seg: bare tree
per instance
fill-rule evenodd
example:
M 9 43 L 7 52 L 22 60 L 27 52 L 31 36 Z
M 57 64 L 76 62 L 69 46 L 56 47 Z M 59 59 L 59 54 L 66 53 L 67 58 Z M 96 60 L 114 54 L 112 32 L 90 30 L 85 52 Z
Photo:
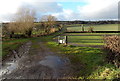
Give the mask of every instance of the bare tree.
M 35 11 L 31 9 L 25 8 L 21 7 L 23 8 L 19 8 L 13 19 L 13 22 L 11 23 L 9 27 L 9 31 L 13 32 L 18 31 L 20 33 L 26 34 L 26 35 L 30 37 L 32 33 L 32 30 L 34 26 L 35 15 Z
M 57 19 L 57 18 L 51 15 L 44 15 L 44 17 L 43 15 L 41 19 L 42 25 L 43 26 L 46 33 L 49 34 L 51 29 L 54 28 L 57 22 L 56 23 Z
M 17 24 L 14 22 L 10 22 L 7 29 L 9 32 L 10 38 L 12 38 L 14 34 L 17 30 Z
M 26 34 L 26 35 L 31 36 L 33 27 L 34 27 L 35 13 L 35 11 L 27 8 L 20 8 L 17 14 L 16 23 L 17 21 L 20 25 L 20 31 L 21 31 Z

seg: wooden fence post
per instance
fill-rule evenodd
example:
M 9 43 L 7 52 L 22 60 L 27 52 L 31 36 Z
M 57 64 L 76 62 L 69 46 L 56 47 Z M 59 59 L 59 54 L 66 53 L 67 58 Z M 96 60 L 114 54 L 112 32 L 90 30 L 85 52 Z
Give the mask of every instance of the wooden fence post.
M 65 45 L 67 45 L 67 36 L 65 36 Z
M 60 36 L 58 36 L 58 44 L 60 44 L 60 41 L 59 43 L 60 39 Z

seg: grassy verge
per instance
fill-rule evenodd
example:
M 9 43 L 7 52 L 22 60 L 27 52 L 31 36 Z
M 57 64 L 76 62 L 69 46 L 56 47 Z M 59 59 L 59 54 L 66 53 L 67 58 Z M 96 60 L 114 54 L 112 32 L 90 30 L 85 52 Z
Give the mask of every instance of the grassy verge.
M 7 56 L 9 54 L 10 54 L 11 51 L 14 50 L 18 49 L 21 45 L 29 41 L 31 39 L 29 38 L 25 38 L 23 39 L 12 39 L 6 40 L 2 42 L 2 54 L 0 54 L 0 57 L 4 57 L 3 58 Z
M 80 79 L 85 79 L 83 78 L 88 79 L 115 79 L 120 77 L 120 71 L 117 67 L 116 69 L 115 66 L 111 64 L 108 64 L 105 59 L 107 58 L 105 58 L 106 56 L 106 52 L 105 52 L 102 50 L 98 48 L 85 47 L 69 46 L 65 47 L 62 45 L 58 45 L 57 43 L 53 42 L 48 41 L 50 42 L 47 43 L 49 47 L 53 49 L 53 51 L 58 51 L 58 49 L 61 53 L 59 54 L 63 54 L 67 56 L 67 58 L 68 56 L 71 62 L 74 66 L 73 68 L 75 71 L 74 75 L 76 75 L 76 77 Z

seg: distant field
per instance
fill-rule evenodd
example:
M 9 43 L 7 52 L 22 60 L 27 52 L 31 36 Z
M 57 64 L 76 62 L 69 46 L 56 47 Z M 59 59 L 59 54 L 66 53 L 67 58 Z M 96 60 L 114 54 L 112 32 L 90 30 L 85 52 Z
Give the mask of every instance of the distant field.
M 104 25 L 84 25 L 84 31 L 88 31 L 89 27 L 92 27 L 94 31 L 118 31 L 118 24 L 106 24 Z M 82 31 L 82 26 L 80 25 L 81 26 L 75 25 L 70 25 L 72 26 L 68 26 L 67 29 L 69 31 Z

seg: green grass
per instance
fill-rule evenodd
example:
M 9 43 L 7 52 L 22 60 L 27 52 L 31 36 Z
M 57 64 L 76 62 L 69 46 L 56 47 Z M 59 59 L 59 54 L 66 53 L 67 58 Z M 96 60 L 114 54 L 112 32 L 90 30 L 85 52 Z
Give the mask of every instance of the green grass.
M 104 43 L 103 38 L 102 36 L 68 36 L 68 42 L 71 43 L 79 44 L 92 45 L 104 45 L 103 41 Z
M 106 24 L 104 25 L 84 25 L 84 31 L 88 31 L 89 27 L 92 27 L 94 31 L 118 31 L 118 24 Z M 69 31 L 82 31 L 82 27 L 80 26 L 74 26 L 74 25 L 70 27 L 68 25 L 67 30 Z
M 25 38 L 23 39 L 10 39 L 2 42 L 2 54 L 0 54 L 0 57 L 4 57 L 3 58 L 7 55 L 11 53 L 10 52 L 13 50 L 16 50 L 18 48 L 23 44 L 30 40 L 30 38 Z
M 105 35 L 118 35 L 118 33 L 65 33 L 64 35 L 68 36 L 68 43 L 80 44 L 85 45 L 104 45 L 104 40 L 103 39 Z
M 113 80 L 111 79 L 119 78 L 120 76 L 119 77 L 120 70 L 119 68 L 115 68 L 115 66 L 111 64 L 108 64 L 106 60 L 106 52 L 98 48 L 86 47 L 70 46 L 64 47 L 66 46 L 60 45 L 56 44 L 58 43 L 53 42 L 49 42 L 47 43 L 50 48 L 52 48 L 53 51 L 59 51 L 57 50 L 61 51 L 60 54 L 64 55 L 69 58 L 74 67 L 72 67 L 75 71 L 74 75 L 78 78 L 81 79 L 109 79 Z
M 103 35 L 101 36 L 108 35 L 119 35 L 120 33 L 64 33 L 64 35 Z

